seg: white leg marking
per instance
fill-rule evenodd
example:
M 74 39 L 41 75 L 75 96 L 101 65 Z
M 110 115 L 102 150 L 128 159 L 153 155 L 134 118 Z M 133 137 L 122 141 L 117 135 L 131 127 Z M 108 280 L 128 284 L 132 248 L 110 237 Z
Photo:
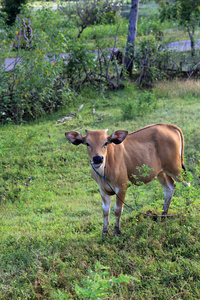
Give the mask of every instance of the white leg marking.
M 117 216 L 120 215 L 120 217 L 123 211 L 123 206 L 118 206 L 116 202 L 114 208 L 114 211 Z
M 123 210 L 123 206 L 117 206 L 117 205 L 115 202 L 114 210 L 116 218 L 116 225 L 115 226 L 120 229 L 120 221 Z
M 111 198 L 100 189 L 100 191 L 102 198 L 102 205 L 104 221 L 103 222 L 103 233 L 108 232 L 109 224 L 109 216 L 110 210 Z
M 176 186 L 168 181 L 168 186 L 166 187 L 167 186 L 163 186 L 165 192 L 165 196 L 163 208 L 164 213 L 167 214 L 168 209 L 173 195 L 175 187 Z
M 182 154 L 182 140 L 180 132 L 178 130 L 178 132 L 180 139 L 180 148 L 179 151 L 181 157 Z

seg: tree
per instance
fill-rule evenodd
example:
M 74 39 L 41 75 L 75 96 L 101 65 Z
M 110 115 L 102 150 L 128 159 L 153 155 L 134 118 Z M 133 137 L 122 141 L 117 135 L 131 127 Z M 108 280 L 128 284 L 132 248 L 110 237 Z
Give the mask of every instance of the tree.
M 28 0 L 14 0 L 16 1 L 10 0 L 2 0 L 1 3 L 2 7 L 1 11 L 7 14 L 7 18 L 6 22 L 8 25 L 12 25 L 15 21 L 16 17 L 20 12 L 21 7 L 22 5 L 27 3 Z
M 115 2 L 112 0 L 85 0 L 81 1 L 74 2 L 76 3 L 71 6 L 69 1 L 69 5 L 62 5 L 61 4 L 60 9 L 65 13 L 69 20 L 73 20 L 77 27 L 79 32 L 78 33 L 77 38 L 81 38 L 80 37 L 84 29 L 90 26 L 103 21 L 105 23 L 114 22 L 115 17 L 116 13 L 120 8 L 120 4 L 119 1 Z
M 124 64 L 127 71 L 130 77 L 132 76 L 133 61 L 134 55 L 134 46 L 136 38 L 137 28 L 138 13 L 139 7 L 139 0 L 132 0 L 130 14 L 129 21 L 129 25 L 127 42 L 125 56 Z
M 173 2 L 169 2 L 164 0 L 157 0 L 157 2 L 161 5 L 160 10 L 160 15 L 161 21 L 163 21 L 167 19 L 176 20 L 178 21 L 179 25 L 183 26 L 187 31 L 190 39 L 191 45 L 191 55 L 194 56 L 195 54 L 195 43 L 194 36 L 196 27 L 200 24 L 200 0 L 174 0 Z

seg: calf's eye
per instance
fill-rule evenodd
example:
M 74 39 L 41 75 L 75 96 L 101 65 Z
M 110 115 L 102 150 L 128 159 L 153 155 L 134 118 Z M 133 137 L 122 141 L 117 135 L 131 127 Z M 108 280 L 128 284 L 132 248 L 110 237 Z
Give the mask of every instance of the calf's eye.
M 105 149 L 107 147 L 108 143 L 106 142 L 103 146 Z

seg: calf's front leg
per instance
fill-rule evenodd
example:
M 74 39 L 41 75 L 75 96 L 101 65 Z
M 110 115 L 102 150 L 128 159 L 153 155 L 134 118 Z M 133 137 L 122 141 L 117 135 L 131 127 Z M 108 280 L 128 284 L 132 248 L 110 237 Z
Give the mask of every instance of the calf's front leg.
M 103 229 L 102 233 L 108 233 L 109 229 L 109 215 L 110 211 L 111 197 L 109 196 L 100 189 L 102 200 L 103 217 Z
M 123 206 L 125 198 L 125 196 L 126 192 L 123 190 L 116 189 L 116 191 L 115 191 L 117 196 L 116 197 L 116 201 L 114 209 L 115 214 L 116 218 L 116 222 L 114 230 L 114 232 L 113 236 L 121 234 L 121 217 L 123 210 Z

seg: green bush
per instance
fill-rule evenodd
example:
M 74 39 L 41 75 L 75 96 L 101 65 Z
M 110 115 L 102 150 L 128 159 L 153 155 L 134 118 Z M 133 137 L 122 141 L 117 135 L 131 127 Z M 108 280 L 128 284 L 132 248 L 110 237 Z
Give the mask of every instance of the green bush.
M 134 96 L 130 97 L 122 103 L 121 107 L 122 111 L 122 116 L 123 120 L 126 120 L 133 119 L 139 116 L 143 116 L 145 113 L 150 112 L 154 109 L 156 108 L 156 98 L 154 93 L 149 92 L 145 91 L 145 92 L 137 94 L 134 94 Z
M 40 50 L 36 58 L 23 57 L 23 64 L 17 66 L 14 72 L 10 73 L 2 73 L 3 80 L 2 83 L 3 85 L 0 92 L 1 103 L 0 112 L 0 117 L 1 123 L 5 123 L 9 121 L 13 121 L 18 124 L 22 122 L 37 118 L 44 114 L 44 113 L 56 111 L 67 104 L 72 100 L 72 95 L 68 89 L 67 84 L 62 79 L 62 63 L 51 63 L 45 60 L 42 50 Z
M 90 49 L 90 48 L 76 41 L 72 41 L 72 42 L 68 44 L 68 48 L 67 51 L 69 54 L 68 64 L 65 67 L 65 73 L 71 86 L 77 90 L 81 90 L 82 89 L 82 85 L 87 82 L 91 77 L 92 79 L 92 74 L 95 69 L 97 62 L 95 55 Z M 88 78 L 87 76 L 88 73 Z
M 13 24 L 15 21 L 17 14 L 19 14 L 21 9 L 21 6 L 27 3 L 28 0 L 14 0 L 16 1 L 10 0 L 2 0 L 1 2 L 2 8 L 2 12 L 6 13 L 7 14 L 7 18 L 6 23 L 9 25 L 13 25 Z
M 160 22 L 160 20 L 154 16 L 150 16 L 149 18 L 145 17 L 143 17 L 139 18 L 138 23 L 137 32 L 137 36 L 143 36 L 153 34 L 156 38 L 156 39 L 162 38 L 162 34 L 164 29 L 164 24 Z
M 136 70 L 140 71 L 140 75 L 138 79 L 138 85 L 143 85 L 149 87 L 153 87 L 154 83 L 161 79 L 165 78 L 167 70 L 169 66 L 172 59 L 169 54 L 169 51 L 163 48 L 163 42 L 157 41 L 155 35 L 150 35 L 148 36 L 144 36 L 139 39 L 136 44 L 136 50 L 135 57 L 134 61 Z
M 100 40 L 103 35 L 103 24 L 95 33 L 96 38 L 93 41 L 93 46 L 82 43 L 82 40 L 74 38 L 65 34 L 61 27 L 54 30 L 49 30 L 48 24 L 52 23 L 53 29 L 59 14 L 46 7 L 44 7 L 37 11 L 32 12 L 29 8 L 24 7 L 20 15 L 21 18 L 30 18 L 33 29 L 33 35 L 30 40 L 30 46 L 23 49 L 16 49 L 15 56 L 21 60 L 20 64 L 11 71 L 4 70 L 4 62 L 11 47 L 18 42 L 18 38 L 21 28 L 21 23 L 16 21 L 14 26 L 8 30 L 3 36 L 3 40 L 1 44 L 0 61 L 0 67 L 1 71 L 0 76 L 0 96 L 2 100 L 0 111 L 0 122 L 5 123 L 12 121 L 18 124 L 24 121 L 35 119 L 46 113 L 56 111 L 60 108 L 70 104 L 73 100 L 73 94 L 70 89 L 77 91 L 81 91 L 84 85 L 94 86 L 102 91 L 108 87 L 119 86 L 119 82 L 116 79 L 116 71 L 115 67 L 109 60 L 110 53 L 107 49 L 109 43 L 106 39 Z M 69 53 L 67 59 L 67 63 L 61 60 L 59 53 Z
M 96 24 L 108 24 L 115 23 L 116 15 L 118 10 L 119 12 L 121 5 L 121 3 L 120 2 L 116 3 L 112 2 L 114 1 L 102 3 L 100 0 L 97 4 L 98 6 L 103 8 L 105 11 L 101 16 L 100 14 L 99 20 L 98 18 Z
M 73 94 L 69 89 L 68 84 L 64 75 L 64 64 L 60 56 L 55 54 L 61 52 L 65 39 L 60 35 L 58 35 L 57 43 L 53 44 L 51 37 L 41 30 L 36 30 L 31 41 L 32 49 L 26 50 L 18 49 L 17 55 L 21 60 L 20 64 L 10 71 L 5 70 L 3 65 L 10 46 L 13 42 L 8 37 L 2 45 L 0 56 L 1 65 L 0 66 L 0 97 L 1 101 L 0 112 L 0 122 L 5 123 L 12 121 L 18 124 L 24 121 L 35 119 L 46 113 L 56 111 L 62 107 L 70 104 L 73 99 Z M 16 23 L 15 28 L 16 35 L 21 30 L 17 27 L 20 25 Z M 7 36 L 13 36 L 13 29 L 7 32 Z M 22 16 L 27 16 L 26 10 Z

